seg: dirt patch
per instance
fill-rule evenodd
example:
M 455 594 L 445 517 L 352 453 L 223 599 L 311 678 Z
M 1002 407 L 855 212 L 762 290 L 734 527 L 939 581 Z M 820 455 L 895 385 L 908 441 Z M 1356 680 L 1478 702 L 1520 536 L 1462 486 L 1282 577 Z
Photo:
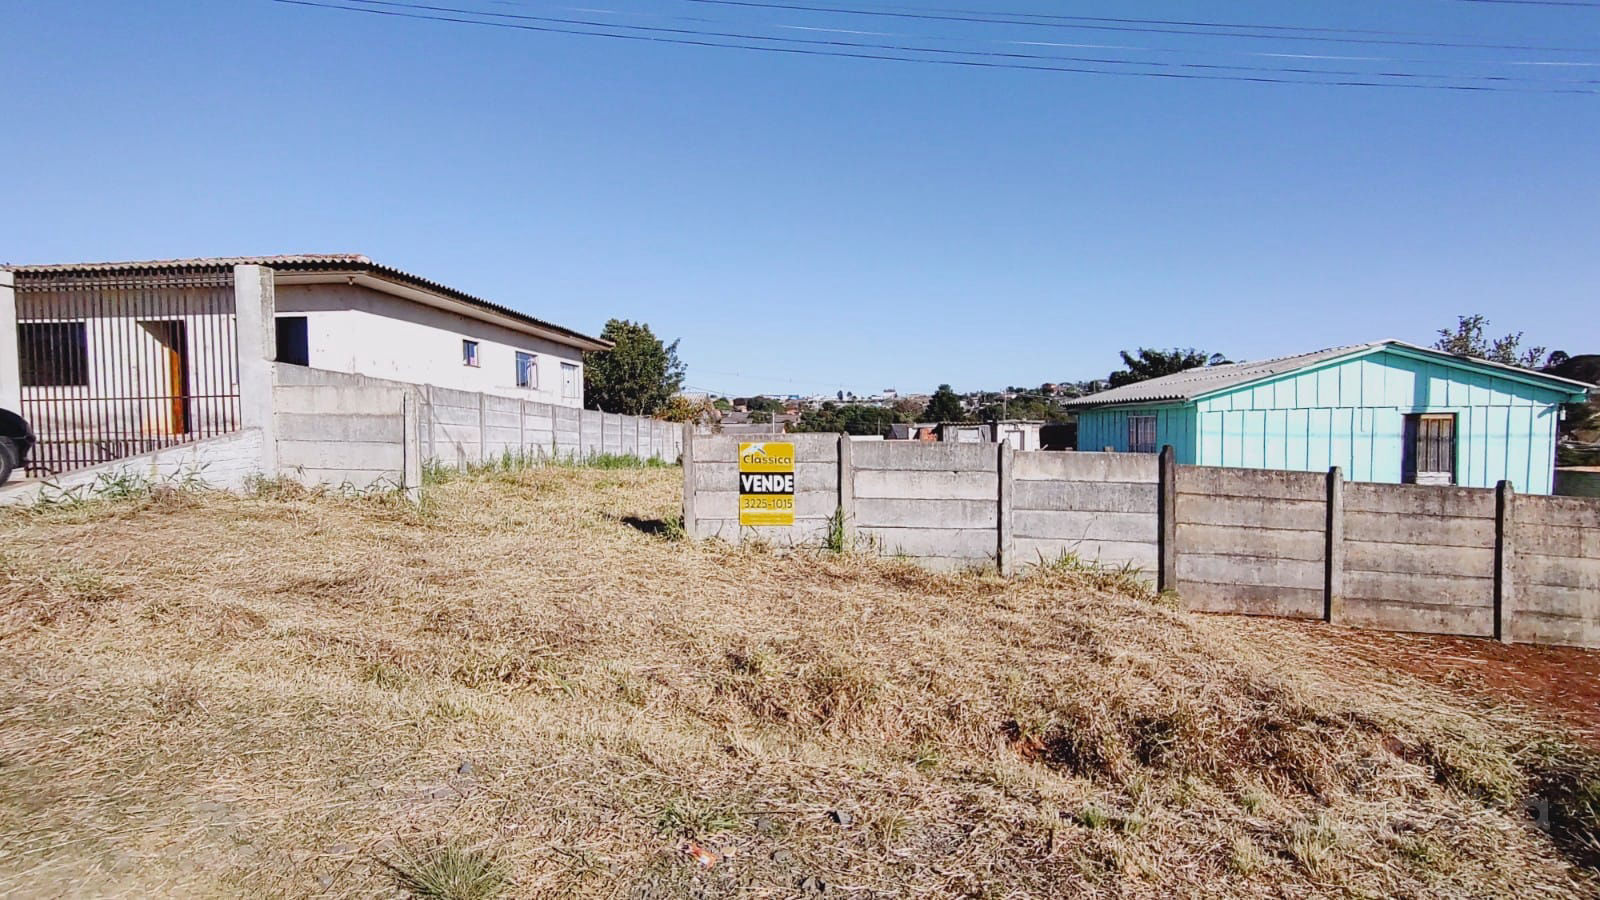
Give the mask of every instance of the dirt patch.
M 1331 627 L 1320 623 L 1261 619 L 1239 619 L 1240 628 L 1269 640 L 1287 630 L 1311 641 L 1318 649 L 1319 661 L 1334 672 L 1345 671 L 1352 661 L 1383 670 L 1411 674 L 1452 690 L 1468 692 L 1495 702 L 1515 704 L 1564 725 L 1600 751 L 1600 651 L 1519 644 L 1508 645 L 1486 639 L 1384 632 Z

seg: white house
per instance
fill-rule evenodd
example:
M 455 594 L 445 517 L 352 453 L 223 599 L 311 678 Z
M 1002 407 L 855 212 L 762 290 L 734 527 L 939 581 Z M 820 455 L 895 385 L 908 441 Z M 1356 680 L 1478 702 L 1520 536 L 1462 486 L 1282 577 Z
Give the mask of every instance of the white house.
M 610 348 L 609 343 L 357 256 L 267 257 L 259 262 L 274 269 L 278 360 L 317 368 L 493 394 L 577 408 L 583 404 L 582 353 Z
M 239 427 L 241 367 L 235 267 L 259 271 L 274 327 L 263 331 L 262 346 L 246 355 L 293 365 L 487 394 L 576 409 L 583 407 L 583 352 L 609 349 L 609 343 L 352 253 L 0 267 L 0 406 L 19 411 L 41 438 L 30 469 L 55 473 L 233 431 Z

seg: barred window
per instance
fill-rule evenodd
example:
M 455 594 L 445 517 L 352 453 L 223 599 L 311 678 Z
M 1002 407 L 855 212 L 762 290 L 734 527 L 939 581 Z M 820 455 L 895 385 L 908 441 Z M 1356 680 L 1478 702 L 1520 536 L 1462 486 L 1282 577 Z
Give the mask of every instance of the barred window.
M 46 323 L 23 323 L 18 325 L 19 379 L 22 386 L 87 386 L 89 382 L 88 353 L 86 324 L 82 322 L 50 322 Z

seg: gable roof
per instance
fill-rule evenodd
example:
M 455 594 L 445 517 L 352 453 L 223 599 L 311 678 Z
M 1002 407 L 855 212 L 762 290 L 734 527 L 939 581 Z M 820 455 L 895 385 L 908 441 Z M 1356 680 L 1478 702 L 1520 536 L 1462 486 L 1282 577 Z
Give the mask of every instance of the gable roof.
M 237 265 L 261 265 L 279 272 L 312 273 L 316 272 L 363 275 L 444 297 L 543 333 L 548 336 L 587 350 L 609 350 L 612 342 L 575 331 L 396 268 L 380 264 L 363 254 L 335 253 L 171 259 L 167 260 L 29 265 L 0 265 L 0 269 L 26 276 L 63 276 L 104 275 L 114 273 L 143 274 L 177 271 L 228 270 Z
M 1584 393 L 1595 386 L 1582 382 L 1477 358 L 1459 356 L 1393 339 L 1331 348 L 1302 354 L 1259 361 L 1200 367 L 1107 390 L 1063 403 L 1064 408 L 1083 409 L 1126 404 L 1164 402 L 1190 402 L 1209 395 L 1241 387 L 1338 360 L 1363 356 L 1385 350 L 1398 350 L 1412 356 L 1424 356 L 1461 367 L 1478 367 L 1497 370 L 1497 374 L 1575 395 Z

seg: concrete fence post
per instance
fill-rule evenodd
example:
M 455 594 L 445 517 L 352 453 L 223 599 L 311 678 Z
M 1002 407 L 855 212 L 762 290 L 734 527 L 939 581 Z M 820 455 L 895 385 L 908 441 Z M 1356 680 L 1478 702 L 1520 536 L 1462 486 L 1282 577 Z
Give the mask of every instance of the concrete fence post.
M 1327 475 L 1324 612 L 1324 622 L 1333 623 L 1342 618 L 1343 590 L 1345 561 L 1344 526 L 1344 480 L 1341 467 L 1331 467 Z
M 422 476 L 421 444 L 419 430 L 419 414 L 420 398 L 415 390 L 407 390 L 402 396 L 403 452 L 402 489 L 407 499 L 412 502 L 419 502 Z
M 1510 644 L 1514 642 L 1513 618 L 1515 613 L 1515 546 L 1514 542 L 1516 493 L 1512 481 L 1503 480 L 1497 483 L 1496 499 L 1494 602 L 1494 639 Z
M 694 435 L 694 422 L 684 422 L 682 428 L 683 515 L 683 527 L 686 535 L 692 540 L 698 537 L 698 524 L 696 508 L 695 484 Z
M 275 277 L 272 268 L 256 265 L 237 265 L 234 269 L 235 328 L 240 416 L 239 427 L 259 429 L 262 435 L 261 474 L 269 479 L 277 476 L 277 465 L 273 391 L 276 350 L 275 323 Z
M 838 440 L 837 454 L 838 458 L 838 513 L 841 519 L 842 543 L 841 550 L 849 550 L 855 547 L 856 519 L 854 488 L 853 443 L 848 434 L 840 434 Z
M 517 456 L 521 459 L 525 459 L 530 455 L 527 450 L 528 444 L 526 433 L 526 420 L 527 400 L 518 400 L 518 422 L 516 446 Z
M 481 392 L 477 394 L 478 400 L 478 439 L 479 455 L 478 460 L 480 464 L 487 462 L 488 454 L 487 407 L 487 395 Z
M 1013 523 L 1014 519 L 1013 506 L 1014 450 L 1008 441 L 1000 441 L 997 447 L 997 533 L 996 560 L 1000 575 L 1009 577 L 1015 573 L 1016 554 Z
M 0 407 L 20 413 L 21 399 L 19 338 L 13 272 L 0 271 Z
M 434 418 L 434 409 L 431 385 L 425 383 L 422 387 L 423 395 L 424 414 L 422 419 L 426 424 L 426 449 L 428 458 L 437 460 L 436 441 L 436 430 Z
M 1157 589 L 1162 592 L 1175 590 L 1177 585 L 1176 490 L 1176 473 L 1175 450 L 1171 445 L 1165 445 L 1160 452 L 1158 460 L 1158 568 Z

